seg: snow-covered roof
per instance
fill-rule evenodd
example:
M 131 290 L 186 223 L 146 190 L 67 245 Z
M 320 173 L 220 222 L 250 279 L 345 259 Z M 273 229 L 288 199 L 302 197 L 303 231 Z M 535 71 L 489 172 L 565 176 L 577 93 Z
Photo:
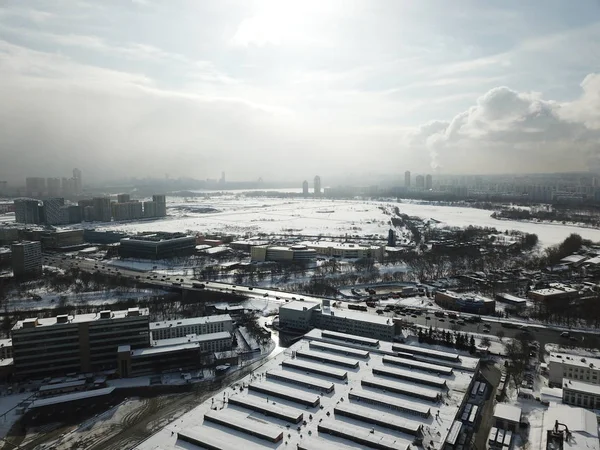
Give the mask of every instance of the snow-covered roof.
M 564 440 L 563 445 L 564 450 L 573 449 L 600 450 L 600 442 L 598 436 L 598 426 L 595 413 L 589 410 L 560 404 L 552 404 L 544 414 L 542 438 L 542 444 L 540 448 L 546 448 L 547 442 L 547 436 L 546 431 L 554 429 L 556 422 L 566 425 L 573 436 L 570 440 Z
M 565 257 L 560 260 L 563 263 L 571 263 L 575 264 L 584 260 L 588 257 L 587 256 L 574 254 Z
M 184 337 L 167 339 L 157 340 L 151 342 L 152 346 L 148 348 L 144 348 L 131 350 L 131 357 L 137 357 L 146 356 L 156 354 L 174 352 L 180 351 L 188 349 L 199 348 L 201 343 L 214 340 L 231 339 L 231 333 L 224 331 L 220 332 L 198 335 L 192 334 Z
M 34 400 L 29 407 L 31 409 L 62 403 L 85 399 L 95 397 L 111 394 L 115 388 L 113 387 L 104 388 L 64 395 L 42 399 Z
M 600 385 L 596 384 L 588 383 L 572 379 L 563 379 L 563 390 L 573 391 L 585 394 L 600 395 Z
M 150 331 L 154 331 L 160 329 L 174 327 L 172 328 L 187 326 L 208 324 L 209 323 L 218 323 L 233 320 L 229 314 L 223 314 L 221 315 L 216 315 L 197 317 L 173 320 L 157 322 L 152 322 L 150 325 Z
M 319 304 L 317 303 L 306 301 L 294 301 L 280 305 L 280 312 L 283 308 L 283 310 L 289 310 L 302 311 L 306 308 L 307 309 L 312 309 L 319 306 Z
M 110 318 L 101 318 L 101 313 L 94 313 L 70 315 L 67 316 L 67 323 L 60 323 L 57 321 L 57 317 L 45 318 L 30 318 L 18 321 L 14 326 L 12 330 L 13 331 L 23 328 L 23 323 L 28 322 L 37 322 L 35 328 L 57 325 L 62 325 L 78 323 L 92 322 L 102 320 L 120 319 L 129 317 L 130 315 L 128 310 L 121 310 L 117 311 L 110 311 Z M 148 316 L 149 312 L 148 308 L 139 308 L 139 313 L 135 316 Z
M 381 325 L 387 325 L 393 328 L 394 322 L 389 317 L 381 316 L 364 312 L 347 310 L 342 309 L 324 308 L 321 313 L 323 315 L 329 315 L 333 316 L 347 318 L 356 321 L 373 323 Z
M 511 405 L 504 403 L 498 403 L 494 409 L 494 418 L 516 423 L 520 421 L 521 415 L 521 408 L 517 406 Z
M 311 361 L 303 356 L 307 352 L 322 354 L 323 361 L 315 366 L 321 369 L 341 369 L 328 361 L 336 354 L 331 349 L 310 347 L 311 338 L 306 337 L 262 365 L 251 374 L 215 395 L 138 446 L 137 450 L 191 448 L 190 444 L 198 446 L 216 445 L 220 448 L 235 449 L 269 448 L 276 449 L 294 448 L 305 449 L 363 448 L 377 444 L 378 448 L 407 449 L 420 435 L 435 450 L 442 449 L 474 377 L 474 371 L 455 369 L 452 374 L 435 377 L 444 381 L 445 385 L 433 385 L 421 383 L 428 375 L 417 369 L 410 371 L 414 376 L 408 379 L 379 375 L 372 369 L 387 366 L 377 349 L 369 348 L 368 358 L 358 358 L 358 369 L 344 369 L 348 379 L 339 379 L 327 373 L 323 374 L 282 366 L 283 361 Z M 335 341 L 336 350 L 341 347 L 355 348 L 357 343 Z M 363 385 L 362 380 L 381 381 L 381 385 Z M 391 351 L 392 343 L 379 341 Z M 234 417 L 236 421 L 218 420 Z M 272 414 L 264 415 L 266 408 Z M 441 365 L 446 361 L 437 359 Z M 258 429 L 258 423 L 265 426 Z
M 576 367 L 585 368 L 593 368 L 600 371 L 600 358 L 591 357 L 558 352 L 551 352 L 547 360 L 548 363 L 554 363 L 567 365 Z

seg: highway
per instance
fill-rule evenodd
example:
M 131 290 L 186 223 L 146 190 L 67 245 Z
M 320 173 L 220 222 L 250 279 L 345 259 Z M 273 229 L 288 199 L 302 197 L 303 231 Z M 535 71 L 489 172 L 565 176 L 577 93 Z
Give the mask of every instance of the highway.
M 232 292 L 251 297 L 268 299 L 271 301 L 284 303 L 288 301 L 299 300 L 320 303 L 324 298 L 307 295 L 282 291 L 275 288 L 264 288 L 243 286 L 220 282 L 208 281 L 199 281 L 190 276 L 166 274 L 161 270 L 153 271 L 142 271 L 124 268 L 113 264 L 109 261 L 67 257 L 60 255 L 43 254 L 43 264 L 63 269 L 76 268 L 89 272 L 98 272 L 110 275 L 127 277 L 157 288 L 200 290 L 194 287 L 192 283 L 202 283 L 207 290 L 222 292 Z M 580 347 L 600 347 L 600 339 L 595 332 L 577 331 L 569 330 L 572 340 L 559 336 L 566 329 L 510 320 L 503 320 L 493 317 L 481 316 L 482 321 L 473 323 L 465 321 L 464 325 L 453 324 L 448 317 L 440 318 L 436 317 L 433 309 L 429 310 L 425 307 L 408 307 L 412 310 L 420 309 L 420 314 L 410 314 L 399 315 L 392 312 L 385 312 L 381 315 L 399 319 L 409 324 L 452 330 L 469 333 L 489 334 L 491 336 L 499 336 L 503 334 L 505 338 L 513 338 L 524 331 L 518 326 L 526 326 L 533 339 L 540 343 L 540 349 L 543 349 L 545 344 L 550 343 Z M 368 313 L 377 314 L 377 308 L 367 308 Z M 348 304 L 342 301 L 339 308 L 346 309 Z M 505 327 L 508 322 L 513 327 Z M 470 315 L 460 314 L 465 318 Z

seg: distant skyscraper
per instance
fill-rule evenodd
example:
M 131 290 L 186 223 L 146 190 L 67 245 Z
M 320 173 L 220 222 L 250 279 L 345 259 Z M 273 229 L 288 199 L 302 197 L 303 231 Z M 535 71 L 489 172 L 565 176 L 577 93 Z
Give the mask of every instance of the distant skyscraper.
M 164 195 L 153 195 L 153 202 L 157 204 L 156 205 L 155 213 L 157 217 L 164 217 L 167 215 L 166 212 L 166 196 Z
M 411 172 L 409 171 L 405 171 L 404 177 L 405 183 L 405 187 L 408 188 L 410 187 L 411 183 Z
M 94 197 L 93 200 L 93 217 L 95 221 L 110 222 L 112 217 L 111 204 L 110 197 Z
M 43 196 L 46 191 L 46 179 L 41 177 L 26 177 L 26 191 L 28 196 L 39 197 Z
M 425 187 L 425 178 L 422 176 L 424 175 L 417 175 L 415 179 L 415 184 L 417 189 L 424 189 Z
M 17 223 L 32 224 L 40 224 L 41 222 L 39 202 L 37 200 L 29 199 L 18 199 L 14 201 L 15 209 L 15 220 Z
M 47 178 L 47 193 L 48 197 L 59 197 L 61 194 L 61 180 L 58 178 Z
M 302 184 L 302 191 L 304 196 L 308 196 L 309 190 L 309 186 L 308 181 L 304 180 Z
M 78 195 L 82 193 L 82 172 L 78 168 L 74 168 L 76 169 L 73 169 L 74 189 L 74 193 Z
M 320 176 L 316 175 L 314 179 L 314 195 L 316 196 L 320 196 L 321 194 L 321 180 Z
M 130 202 L 130 195 L 128 194 L 118 194 L 117 197 L 117 202 L 120 203 L 125 203 Z
M 427 190 L 431 190 L 432 188 L 432 176 L 429 174 L 427 174 L 425 180 L 425 189 Z

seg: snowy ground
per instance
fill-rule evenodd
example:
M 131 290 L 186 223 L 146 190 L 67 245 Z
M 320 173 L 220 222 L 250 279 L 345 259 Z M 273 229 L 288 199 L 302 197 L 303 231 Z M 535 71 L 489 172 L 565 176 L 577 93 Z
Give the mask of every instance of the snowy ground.
M 462 227 L 473 225 L 494 227 L 500 230 L 515 230 L 537 234 L 543 247 L 559 243 L 572 233 L 579 233 L 582 237 L 600 242 L 600 230 L 567 225 L 534 223 L 492 219 L 489 211 L 472 208 L 421 204 L 355 200 L 252 198 L 236 193 L 226 195 L 199 199 L 168 198 L 168 217 L 160 220 L 125 223 L 89 224 L 83 225 L 101 229 L 123 230 L 128 232 L 147 231 L 186 231 L 224 233 L 237 235 L 263 233 L 335 236 L 355 235 L 385 238 L 390 227 L 390 214 L 397 205 L 401 213 L 439 221 L 441 226 L 449 225 Z M 213 208 L 216 212 L 201 213 L 199 208 Z
M 111 289 L 100 291 L 96 291 L 77 293 L 71 291 L 57 292 L 51 292 L 44 288 L 34 288 L 27 291 L 24 296 L 14 295 L 8 298 L 7 306 L 8 310 L 27 310 L 47 308 L 56 306 L 59 304 L 61 296 L 66 296 L 68 304 L 99 305 L 114 303 L 123 300 L 132 298 L 137 300 L 165 294 L 165 291 L 157 289 L 143 289 L 127 291 Z M 33 295 L 39 296 L 39 299 L 33 297 Z

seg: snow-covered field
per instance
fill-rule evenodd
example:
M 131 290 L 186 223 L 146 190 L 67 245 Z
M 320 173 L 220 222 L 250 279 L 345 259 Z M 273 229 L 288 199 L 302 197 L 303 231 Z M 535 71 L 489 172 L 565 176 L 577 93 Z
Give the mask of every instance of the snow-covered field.
M 349 235 L 386 237 L 390 226 L 390 214 L 396 205 L 403 214 L 440 221 L 440 225 L 465 227 L 471 225 L 495 227 L 500 230 L 515 230 L 537 234 L 543 247 L 559 243 L 572 233 L 577 233 L 591 240 L 600 241 L 600 230 L 566 225 L 497 220 L 490 217 L 490 211 L 471 208 L 422 204 L 357 200 L 257 198 L 232 193 L 227 195 L 204 198 L 168 198 L 168 217 L 160 220 L 123 223 L 85 224 L 98 229 L 122 230 L 127 232 L 148 231 L 191 231 L 205 233 L 224 233 L 240 235 L 252 235 L 260 233 L 291 234 L 309 236 L 342 236 Z

